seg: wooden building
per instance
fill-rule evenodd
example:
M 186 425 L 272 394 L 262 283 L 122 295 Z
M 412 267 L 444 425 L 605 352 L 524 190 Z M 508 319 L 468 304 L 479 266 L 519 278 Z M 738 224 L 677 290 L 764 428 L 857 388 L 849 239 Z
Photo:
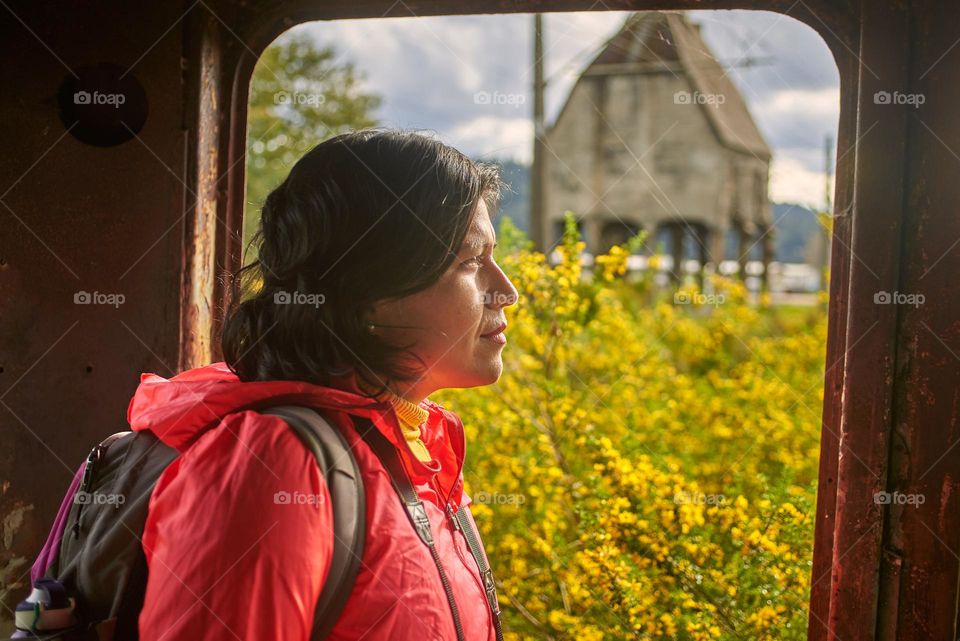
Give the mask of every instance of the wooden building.
M 575 83 L 557 119 L 547 131 L 544 159 L 544 237 L 553 244 L 562 232 L 564 211 L 573 210 L 580 218 L 588 253 L 600 253 L 642 229 L 658 235 L 668 231 L 676 265 L 681 257 L 677 250 L 692 236 L 701 266 L 724 259 L 728 230 L 736 230 L 738 257 L 755 244 L 765 245 L 770 260 L 772 216 L 767 190 L 771 152 L 727 70 L 717 61 L 700 35 L 699 27 L 682 12 L 651 12 L 632 13 L 619 32 L 608 42 Z

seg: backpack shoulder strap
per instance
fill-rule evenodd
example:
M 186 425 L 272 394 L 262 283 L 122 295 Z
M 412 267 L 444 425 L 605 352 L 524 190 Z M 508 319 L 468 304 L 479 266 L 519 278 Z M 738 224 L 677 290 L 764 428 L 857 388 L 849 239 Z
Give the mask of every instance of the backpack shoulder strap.
M 397 449 L 373 424 L 357 430 L 361 437 L 367 444 L 381 463 L 391 480 L 392 484 L 402 503 L 413 527 L 422 541 L 428 548 L 438 572 L 451 612 L 458 641 L 466 641 L 458 607 L 452 589 L 452 588 L 433 538 L 429 520 L 424 506 L 404 469 Z
M 260 413 L 275 415 L 285 420 L 315 457 L 327 484 L 332 503 L 334 538 L 330 569 L 316 606 L 311 641 L 320 641 L 326 638 L 341 614 L 352 589 L 361 562 L 365 539 L 365 492 L 358 464 L 344 435 L 317 411 L 311 408 L 294 406 L 279 406 L 264 410 Z
M 408 517 L 422 540 L 429 547 L 445 587 L 459 637 L 463 634 L 457 607 L 440 559 L 437 553 L 424 506 L 404 469 L 396 448 L 376 427 L 371 425 L 368 429 L 357 430 L 378 458 L 388 474 L 408 513 Z M 503 641 L 501 617 L 494 578 L 472 520 L 468 515 L 468 506 L 460 506 L 457 512 L 451 516 L 454 526 L 462 531 L 477 565 L 482 579 L 489 607 L 496 640 Z
M 500 611 L 495 582 L 492 571 L 488 563 L 481 543 L 473 522 L 468 506 L 462 504 L 454 516 L 455 521 L 464 534 L 471 552 L 477 564 L 483 583 L 491 613 L 497 641 L 503 640 Z

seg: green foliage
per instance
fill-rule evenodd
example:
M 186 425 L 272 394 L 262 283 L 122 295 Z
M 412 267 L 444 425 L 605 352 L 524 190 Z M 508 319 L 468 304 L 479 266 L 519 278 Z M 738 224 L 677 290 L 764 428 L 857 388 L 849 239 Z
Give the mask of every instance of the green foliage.
M 247 192 L 244 216 L 244 245 L 249 241 L 259 221 L 259 211 L 268 193 L 285 178 L 293 164 L 305 153 L 323 140 L 352 129 L 360 129 L 378 124 L 372 113 L 381 105 L 381 97 L 362 88 L 363 77 L 350 62 L 340 60 L 332 47 L 320 47 L 309 36 L 293 32 L 280 38 L 266 49 L 257 64 L 251 82 L 249 102 L 246 160 Z

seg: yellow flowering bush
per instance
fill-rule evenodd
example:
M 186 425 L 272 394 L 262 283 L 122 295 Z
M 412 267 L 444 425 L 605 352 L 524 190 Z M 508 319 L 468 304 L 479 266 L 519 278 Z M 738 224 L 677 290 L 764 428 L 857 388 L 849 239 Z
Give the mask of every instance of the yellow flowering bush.
M 642 236 L 597 258 L 591 274 L 583 273 L 579 256 L 584 246 L 570 217 L 554 266 L 505 220 L 500 229 L 498 260 L 521 293 L 519 303 L 507 309 L 509 325 L 504 374 L 495 386 L 445 391 L 433 397 L 460 415 L 467 430 L 466 486 L 498 579 L 507 639 L 805 639 L 818 459 L 826 326 L 825 300 L 806 308 L 772 306 L 766 298 L 754 307 L 741 283 L 717 277 L 670 292 L 658 291 L 649 275 L 626 274 L 626 260 Z

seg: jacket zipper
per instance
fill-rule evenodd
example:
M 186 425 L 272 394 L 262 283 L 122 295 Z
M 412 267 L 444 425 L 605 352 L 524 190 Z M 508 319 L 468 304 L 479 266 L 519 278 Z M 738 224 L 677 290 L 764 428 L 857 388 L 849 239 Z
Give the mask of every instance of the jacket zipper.
M 465 637 L 457 605 L 453 594 L 452 587 L 448 579 L 435 544 L 431 543 L 428 547 L 436 565 L 450 606 L 453 617 L 458 641 L 465 641 Z
M 486 577 L 482 576 L 478 580 L 471 567 L 466 561 L 456 540 L 456 532 L 460 531 L 463 538 L 468 544 L 467 534 L 459 524 L 450 502 L 450 494 L 444 494 L 436 477 L 430 477 L 429 483 L 442 501 L 444 505 L 443 511 L 450 524 L 454 540 L 453 543 L 456 554 L 480 589 L 489 614 L 496 625 L 494 630 L 496 639 L 502 638 L 499 628 L 499 618 L 495 616 L 485 586 Z M 452 589 L 438 553 L 432 539 L 428 546 L 438 569 L 453 615 L 458 641 L 466 641 Z
M 494 627 L 494 638 L 499 639 L 503 638 L 500 626 L 499 612 L 495 613 L 489 596 L 490 586 L 493 581 L 492 573 L 488 571 L 486 575 L 476 575 L 473 570 L 474 565 L 468 563 L 456 541 L 454 540 L 455 552 L 480 590 L 482 598 L 487 605 L 487 609 Z M 465 541 L 471 547 L 468 534 L 461 526 L 448 498 L 445 503 L 444 512 L 450 523 L 454 539 L 458 530 Z M 442 496 L 437 483 L 434 488 Z M 473 553 L 471 548 L 471 558 Z
M 407 472 L 404 468 L 399 452 L 394 444 L 371 422 L 369 428 L 359 434 L 370 447 L 388 475 L 418 536 L 428 548 L 441 580 L 452 616 L 458 641 L 466 641 L 459 611 L 448 576 L 445 570 L 433 537 L 430 523 L 425 506 Z M 438 487 L 434 485 L 439 495 L 443 496 Z
M 458 556 L 470 575 L 474 578 L 475 583 L 480 590 L 482 596 L 486 601 L 486 591 L 483 582 L 483 577 L 473 573 L 476 566 L 476 562 L 469 562 L 463 553 L 459 545 L 455 544 L 455 549 Z M 467 534 L 460 525 L 453 510 L 451 505 L 448 503 L 445 510 L 445 514 L 451 525 L 454 532 L 460 531 L 468 545 L 469 551 L 469 541 L 467 541 Z M 471 557 L 472 560 L 472 552 L 469 552 Z M 456 538 L 456 533 L 453 537 Z
M 411 515 L 416 529 L 422 541 L 427 545 L 439 575 L 451 612 L 458 641 L 466 641 L 458 607 L 453 592 L 452 587 L 433 538 L 429 521 L 426 510 L 422 503 L 422 500 L 416 497 L 418 504 L 414 505 L 407 503 L 406 506 Z M 410 488 L 416 496 L 416 489 L 411 483 Z M 439 492 L 439 488 L 434 483 L 434 490 Z
M 484 594 L 491 616 L 491 620 L 493 624 L 496 641 L 503 641 L 501 622 L 501 612 L 498 605 L 494 576 L 488 562 L 483 558 L 485 554 L 478 538 L 475 525 L 472 521 L 468 512 L 458 512 L 455 522 L 458 528 L 462 531 L 472 555 L 480 571 L 482 581 L 481 590 Z M 461 526 L 460 515 L 467 523 Z

